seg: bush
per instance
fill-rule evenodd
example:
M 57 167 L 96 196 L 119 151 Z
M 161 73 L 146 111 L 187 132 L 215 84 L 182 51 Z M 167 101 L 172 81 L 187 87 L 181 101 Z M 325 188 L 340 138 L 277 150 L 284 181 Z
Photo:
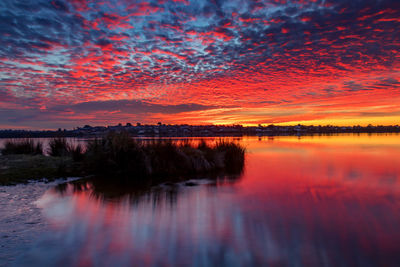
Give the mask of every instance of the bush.
M 16 154 L 22 154 L 39 155 L 43 154 L 43 146 L 41 142 L 35 142 L 34 140 L 30 139 L 23 139 L 21 140 L 11 140 L 6 142 L 4 147 L 5 148 L 1 150 L 3 155 Z

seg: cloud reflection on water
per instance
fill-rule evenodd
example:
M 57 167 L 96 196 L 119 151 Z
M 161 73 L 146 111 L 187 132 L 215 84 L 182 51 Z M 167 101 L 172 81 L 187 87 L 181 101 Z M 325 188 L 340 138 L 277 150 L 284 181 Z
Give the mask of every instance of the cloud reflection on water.
M 85 190 L 67 190 L 62 194 L 54 190 L 48 191 L 40 201 L 40 205 L 51 226 L 48 234 L 22 259 L 22 263 L 33 262 L 43 265 L 57 263 L 70 266 L 125 266 L 134 265 L 253 266 L 267 265 L 290 266 L 395 266 L 400 260 L 398 244 L 400 237 L 398 230 L 400 223 L 400 190 L 398 178 L 400 174 L 400 142 L 397 136 L 374 136 L 372 140 L 367 136 L 332 137 L 278 138 L 273 140 L 250 138 L 241 140 L 249 149 L 244 174 L 236 181 L 217 184 L 201 183 L 197 186 L 165 186 L 145 192 L 133 203 L 129 196 L 115 199 L 93 198 L 93 187 Z

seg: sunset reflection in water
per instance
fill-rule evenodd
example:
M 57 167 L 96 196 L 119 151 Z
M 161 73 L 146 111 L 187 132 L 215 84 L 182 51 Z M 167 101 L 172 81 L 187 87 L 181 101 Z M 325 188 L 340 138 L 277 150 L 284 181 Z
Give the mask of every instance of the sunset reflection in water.
M 396 266 L 400 261 L 400 215 L 399 211 L 400 205 L 400 135 L 347 135 L 342 136 L 300 137 L 251 137 L 240 139 L 247 148 L 245 171 L 239 178 L 197 181 L 197 186 L 173 185 L 164 185 L 130 194 L 105 195 L 88 182 L 85 187 L 79 190 L 71 184 L 65 186 L 62 191 L 51 189 L 37 202 L 49 224 L 49 231 L 21 261 L 45 265 L 58 263 L 62 266 L 129 266 L 133 265 L 170 266 L 184 265 L 203 266 L 258 266 L 263 265 L 296 266 Z

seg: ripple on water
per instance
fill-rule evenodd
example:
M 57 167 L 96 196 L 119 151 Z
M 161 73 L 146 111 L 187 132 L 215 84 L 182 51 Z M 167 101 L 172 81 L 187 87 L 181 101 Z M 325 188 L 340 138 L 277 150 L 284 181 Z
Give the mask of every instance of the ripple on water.
M 47 224 L 42 215 L 41 210 L 35 203 L 43 194 L 48 189 L 59 183 L 58 181 L 48 183 L 42 182 L 34 182 L 26 184 L 21 184 L 13 186 L 0 186 L 0 266 L 8 266 L 32 244 L 32 242 L 46 230 Z

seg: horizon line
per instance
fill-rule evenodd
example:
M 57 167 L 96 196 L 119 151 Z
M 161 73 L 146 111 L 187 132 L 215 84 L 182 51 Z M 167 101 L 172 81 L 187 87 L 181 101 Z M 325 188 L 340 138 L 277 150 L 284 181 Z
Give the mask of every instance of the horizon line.
M 400 127 L 400 124 L 384 125 L 375 124 L 361 125 L 360 124 L 354 125 L 342 125 L 326 124 L 322 125 L 306 124 L 300 124 L 302 123 L 286 125 L 272 124 L 274 123 L 268 124 L 166 124 L 162 123 L 150 124 L 145 123 L 133 124 L 128 125 L 128 123 L 122 124 L 123 123 L 115 125 L 95 125 L 95 126 L 87 124 L 83 126 L 79 126 L 72 128 L 61 128 L 61 127 L 50 129 L 44 129 L 22 128 L 0 128 L 0 131 L 61 131 L 71 131 L 84 128 L 88 126 L 92 128 L 97 127 L 103 127 L 107 128 L 112 127 L 128 127 L 151 126 L 189 126 L 202 127 L 200 126 L 209 127 L 213 126 L 222 127 L 235 127 L 239 126 L 245 128 L 274 126 L 275 127 L 294 127 L 298 126 L 311 127 L 331 127 L 350 128 L 359 127 L 363 128 L 374 127 Z

